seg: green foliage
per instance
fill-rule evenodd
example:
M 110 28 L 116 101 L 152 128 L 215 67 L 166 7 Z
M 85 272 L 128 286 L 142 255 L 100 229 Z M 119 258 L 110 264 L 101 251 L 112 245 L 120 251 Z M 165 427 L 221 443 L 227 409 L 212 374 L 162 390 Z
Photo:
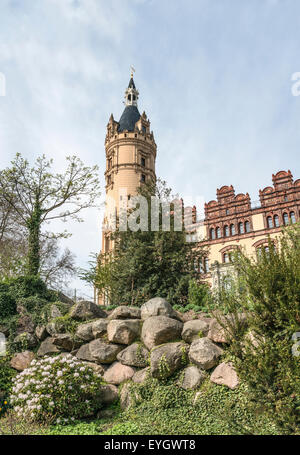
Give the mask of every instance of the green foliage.
M 169 203 L 171 190 L 167 188 L 165 182 L 158 181 L 156 186 L 150 184 L 141 186 L 140 194 L 148 201 L 148 217 L 146 229 L 134 232 L 128 228 L 125 232 L 118 230 L 111 235 L 114 245 L 113 255 L 104 254 L 93 263 L 90 271 L 82 271 L 81 277 L 87 281 L 92 282 L 111 304 L 127 304 L 140 306 L 147 300 L 158 295 L 165 298 L 172 304 L 179 304 L 184 306 L 188 303 L 187 299 L 189 282 L 196 274 L 193 264 L 201 259 L 203 254 L 202 249 L 194 244 L 186 241 L 186 234 L 185 230 L 179 231 L 174 230 L 174 211 L 170 210 L 170 231 L 164 231 L 162 224 L 162 211 L 160 206 L 159 225 L 159 230 L 154 232 L 151 228 L 151 196 L 155 195 L 162 201 Z M 129 216 L 134 214 L 133 208 Z
M 270 415 L 274 417 L 284 432 L 289 434 L 297 431 L 299 427 L 300 393 L 300 378 L 299 357 L 293 355 L 293 344 L 292 335 L 299 331 L 300 323 L 300 226 L 286 229 L 276 246 L 269 240 L 269 252 L 262 251 L 256 262 L 242 254 L 235 258 L 235 265 L 238 276 L 237 282 L 229 292 L 224 290 L 220 297 L 221 303 L 230 313 L 237 316 L 241 310 L 246 314 L 252 336 L 246 335 L 240 324 L 233 324 L 227 329 L 232 340 L 230 347 L 231 354 L 235 359 L 235 365 L 240 377 L 248 385 L 251 398 L 257 403 L 257 408 L 264 408 Z
M 133 407 L 121 414 L 112 422 L 112 426 L 102 433 L 107 435 L 124 434 L 158 434 L 167 435 L 198 434 L 203 435 L 220 434 L 280 434 L 280 429 L 264 414 L 256 414 L 248 400 L 248 391 L 246 386 L 242 385 L 237 390 L 231 390 L 226 387 L 213 384 L 208 381 L 204 382 L 199 391 L 198 397 L 194 405 L 195 391 L 186 391 L 177 385 L 181 373 L 178 373 L 170 379 L 162 381 L 149 377 L 144 384 L 131 384 L 133 394 L 137 393 L 142 397 L 142 401 L 138 401 Z
M 195 306 L 200 312 L 202 308 L 206 309 L 211 303 L 212 299 L 210 290 L 209 286 L 205 283 L 198 283 L 195 279 L 189 280 L 188 297 L 189 305 L 186 306 L 190 309 L 194 309 L 196 312 Z
M 37 316 L 41 311 L 41 310 L 49 301 L 53 301 L 56 297 L 56 292 L 48 290 L 45 284 L 39 277 L 22 276 L 17 278 L 12 278 L 4 282 L 0 282 L 0 318 L 2 325 L 15 327 L 17 320 L 16 318 L 17 314 L 17 304 L 23 306 L 26 311 Z
M 11 296 L 9 292 L 1 292 L 1 289 L 0 291 L 0 320 L 4 320 L 2 319 L 13 315 L 16 313 L 16 303 L 12 296 Z
M 0 408 L 2 408 L 2 412 L 4 411 L 5 406 L 3 406 L 5 400 L 6 402 L 11 391 L 13 378 L 16 376 L 16 371 L 10 367 L 9 362 L 10 359 L 7 357 L 0 357 Z M 0 414 L 1 416 L 1 412 L 0 410 Z
M 8 280 L 7 284 L 9 291 L 12 296 L 16 300 L 20 298 L 25 298 L 35 296 L 45 300 L 52 301 L 55 299 L 55 295 L 53 291 L 49 291 L 46 285 L 40 277 L 36 276 L 22 276 L 17 278 Z
M 28 420 L 40 422 L 50 422 L 54 420 L 59 423 L 77 419 L 92 415 L 95 411 L 101 407 L 101 394 L 100 387 L 102 383 L 98 375 L 95 374 L 92 368 L 88 367 L 84 362 L 79 361 L 71 355 L 66 356 L 46 357 L 40 360 L 33 360 L 29 368 L 16 378 L 10 399 L 15 411 L 19 415 L 26 416 Z

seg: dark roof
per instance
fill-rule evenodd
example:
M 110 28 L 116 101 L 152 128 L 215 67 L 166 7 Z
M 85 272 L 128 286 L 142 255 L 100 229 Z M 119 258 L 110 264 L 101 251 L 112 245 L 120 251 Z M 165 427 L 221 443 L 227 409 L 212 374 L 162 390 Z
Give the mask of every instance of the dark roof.
M 130 131 L 134 131 L 135 123 L 139 120 L 141 116 L 136 106 L 131 105 L 127 106 L 126 106 L 119 121 L 118 133 L 119 132 L 121 132 L 125 130 Z
M 129 82 L 128 88 L 132 88 L 135 89 L 135 87 L 136 89 L 135 84 L 133 79 L 132 76 Z

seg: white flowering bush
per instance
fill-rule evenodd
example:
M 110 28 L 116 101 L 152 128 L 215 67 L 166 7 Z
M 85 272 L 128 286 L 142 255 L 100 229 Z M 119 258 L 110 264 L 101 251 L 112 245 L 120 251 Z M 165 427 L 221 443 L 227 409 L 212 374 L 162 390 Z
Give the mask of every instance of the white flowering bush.
M 101 407 L 101 386 L 102 382 L 100 377 L 96 375 L 93 369 L 70 354 L 53 357 L 45 357 L 40 360 L 33 360 L 28 368 L 19 374 L 15 379 L 10 402 L 17 414 L 33 421 L 44 422 L 42 421 L 62 423 L 92 415 L 95 411 Z

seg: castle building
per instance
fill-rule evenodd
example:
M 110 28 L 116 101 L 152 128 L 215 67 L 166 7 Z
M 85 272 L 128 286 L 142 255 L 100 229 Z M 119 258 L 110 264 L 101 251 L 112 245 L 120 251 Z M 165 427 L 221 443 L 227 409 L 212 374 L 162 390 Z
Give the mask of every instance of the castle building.
M 185 213 L 191 213 L 192 224 L 186 226 L 188 233 L 188 240 L 195 242 L 205 248 L 206 254 L 200 264 L 195 265 L 201 277 L 205 281 L 214 289 L 218 289 L 222 284 L 223 278 L 232 271 L 231 252 L 238 248 L 243 250 L 249 256 L 255 257 L 262 248 L 268 248 L 268 240 L 270 236 L 274 241 L 284 226 L 295 223 L 299 220 L 300 208 L 300 179 L 294 181 L 291 171 L 280 171 L 272 176 L 273 186 L 268 186 L 259 192 L 259 202 L 251 203 L 249 193 L 236 195 L 233 186 L 223 186 L 217 190 L 217 199 L 206 203 L 204 208 L 205 216 L 203 220 L 197 221 L 197 207 L 185 207 Z M 144 111 L 141 115 L 137 104 L 139 95 L 131 71 L 131 76 L 128 87 L 125 92 L 125 108 L 119 121 L 115 121 L 112 113 L 109 119 L 105 141 L 106 165 L 105 177 L 106 187 L 106 205 L 102 231 L 102 253 L 110 253 L 113 249 L 112 241 L 110 237 L 110 220 L 112 216 L 117 219 L 121 205 L 127 204 L 131 197 L 137 194 L 138 187 L 149 180 L 156 181 L 155 166 L 157 148 L 153 133 L 150 129 L 150 123 Z M 103 303 L 103 298 L 99 295 L 98 302 Z
M 299 219 L 300 209 L 300 179 L 294 181 L 290 170 L 286 171 L 280 171 L 272 175 L 273 186 L 268 186 L 259 191 L 259 201 L 252 204 L 248 193 L 235 195 L 233 186 L 223 186 L 217 190 L 217 199 L 204 204 L 205 218 L 189 227 L 190 235 L 195 237 L 191 239 L 198 242 L 207 249 L 207 254 L 201 263 L 197 265 L 199 272 L 204 280 L 210 284 L 212 288 L 220 288 L 222 280 L 232 269 L 230 253 L 238 248 L 243 250 L 250 257 L 257 257 L 262 248 L 268 249 L 268 239 L 275 240 L 281 232 L 283 226 L 296 223 Z M 196 218 L 196 207 L 192 207 L 195 220 Z
M 118 122 L 114 120 L 113 114 L 111 114 L 107 127 L 107 132 L 105 140 L 106 166 L 105 176 L 106 186 L 106 205 L 102 233 L 102 252 L 107 253 L 112 250 L 112 246 L 110 236 L 110 230 L 105 228 L 110 222 L 109 218 L 113 216 L 117 217 L 121 205 L 125 203 L 124 198 L 128 200 L 137 193 L 137 188 L 144 183 L 156 179 L 155 166 L 157 147 L 155 142 L 153 133 L 150 129 L 150 123 L 144 111 L 141 116 L 137 105 L 139 94 L 133 79 L 132 71 L 128 87 L 125 92 L 125 108 Z

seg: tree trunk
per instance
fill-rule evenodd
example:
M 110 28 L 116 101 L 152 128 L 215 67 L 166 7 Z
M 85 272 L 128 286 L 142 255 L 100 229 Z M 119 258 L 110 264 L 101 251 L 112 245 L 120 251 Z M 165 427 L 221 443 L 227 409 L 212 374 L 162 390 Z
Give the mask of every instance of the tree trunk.
M 28 246 L 28 260 L 27 267 L 28 275 L 34 276 L 38 275 L 40 266 L 40 237 L 41 215 L 41 211 L 38 203 L 37 202 L 30 218 L 27 223 L 27 226 L 29 231 Z

